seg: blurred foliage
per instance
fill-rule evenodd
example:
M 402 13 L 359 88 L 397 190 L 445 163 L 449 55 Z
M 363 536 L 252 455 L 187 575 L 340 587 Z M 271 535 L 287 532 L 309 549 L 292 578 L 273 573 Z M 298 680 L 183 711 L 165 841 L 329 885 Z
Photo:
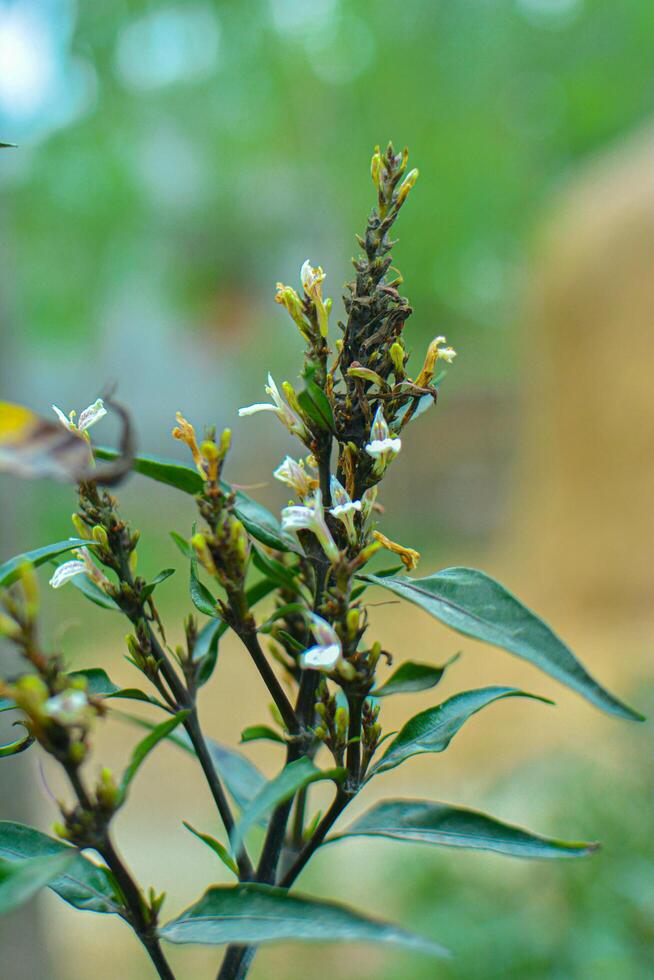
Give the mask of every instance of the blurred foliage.
M 424 848 L 405 859 L 401 869 L 396 865 L 387 872 L 394 888 L 394 907 L 412 910 L 412 926 L 446 938 L 455 958 L 438 969 L 442 980 L 526 978 L 533 980 L 645 980 L 654 974 L 654 845 L 646 813 L 654 795 L 654 767 L 651 756 L 651 732 L 646 727 L 617 743 L 622 746 L 612 758 L 583 759 L 572 754 L 549 761 L 538 759 L 525 770 L 513 772 L 494 790 L 493 813 L 528 812 L 532 824 L 574 834 L 575 822 L 583 837 L 596 835 L 603 846 L 591 859 L 575 862 L 514 862 L 494 856 L 461 859 L 461 852 L 450 851 L 435 858 Z M 411 975 L 414 980 L 433 977 L 433 967 L 417 961 Z M 654 691 L 639 689 L 639 698 L 652 709 Z M 383 980 L 399 980 L 398 973 L 384 972 Z
M 275 280 L 293 281 L 306 252 L 328 269 L 330 291 L 337 296 L 346 277 L 353 229 L 362 226 L 370 197 L 365 164 L 375 143 L 389 139 L 408 144 L 422 173 L 420 206 L 403 215 L 398 259 L 417 310 L 413 336 L 419 350 L 434 331 L 444 329 L 460 349 L 474 348 L 461 364 L 469 376 L 499 378 L 508 375 L 511 316 L 528 237 L 540 205 L 555 181 L 580 159 L 646 117 L 652 108 L 650 51 L 654 40 L 654 6 L 647 0 L 618 4 L 605 0 L 408 0 L 400 8 L 389 0 L 250 0 L 180 4 L 139 2 L 103 4 L 22 0 L 0 4 L 0 36 L 15 54 L 0 70 L 0 126 L 2 137 L 22 144 L 0 161 L 6 241 L 13 273 L 9 304 L 20 333 L 44 344 L 88 345 L 121 314 L 119 295 L 135 284 L 176 322 L 228 335 L 248 322 L 252 292 L 267 304 L 256 316 L 251 343 L 259 341 L 265 318 L 278 325 L 270 294 Z M 20 56 L 21 44 L 41 59 L 38 68 Z

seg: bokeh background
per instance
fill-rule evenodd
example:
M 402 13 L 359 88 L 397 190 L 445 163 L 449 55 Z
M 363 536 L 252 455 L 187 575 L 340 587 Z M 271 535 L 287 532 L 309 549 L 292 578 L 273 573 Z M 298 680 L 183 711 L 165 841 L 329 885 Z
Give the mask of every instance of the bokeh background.
M 560 629 L 590 670 L 646 712 L 654 706 L 652 643 L 654 356 L 654 8 L 649 0 L 266 0 L 185 2 L 2 0 L 0 4 L 0 139 L 19 145 L 0 154 L 0 395 L 49 413 L 51 403 L 80 410 L 112 380 L 134 413 L 142 450 L 178 455 L 169 433 L 177 408 L 196 422 L 233 426 L 235 445 L 228 476 L 276 510 L 286 501 L 270 472 L 291 445 L 269 416 L 237 420 L 237 407 L 259 400 L 266 374 L 293 379 L 300 365 L 299 337 L 273 299 L 275 281 L 295 282 L 305 257 L 324 266 L 337 305 L 372 197 L 368 166 L 375 143 L 407 144 L 422 176 L 399 222 L 395 259 L 416 312 L 406 330 L 417 365 L 433 335 L 444 333 L 460 354 L 442 386 L 439 406 L 413 424 L 385 485 L 385 533 L 423 551 L 422 573 L 453 564 L 475 564 L 501 579 Z M 502 704 L 471 722 L 444 756 L 418 758 L 387 777 L 378 792 L 460 802 L 552 835 L 604 842 L 592 861 L 549 864 L 362 840 L 324 849 L 299 884 L 304 890 L 344 900 L 432 935 L 454 950 L 454 960 L 438 967 L 415 956 L 360 947 L 268 947 L 257 957 L 253 978 L 428 978 L 647 978 L 654 972 L 654 847 L 650 830 L 654 771 L 651 729 L 605 717 L 517 660 L 443 630 L 416 610 L 393 604 L 374 608 L 374 630 L 397 656 L 439 662 L 462 650 L 438 695 L 486 683 L 508 683 L 554 697 L 558 707 Z M 191 762 L 166 746 L 150 759 L 117 826 L 120 847 L 144 883 L 167 889 L 171 915 L 224 873 L 180 821 L 218 832 L 203 783 Z M 105 917 L 76 913 L 48 892 L 0 925 L 3 977 L 12 980 L 150 977 L 149 967 L 127 929 Z M 147 573 L 177 564 L 179 574 L 161 587 L 161 608 L 174 639 L 187 606 L 184 565 L 166 532 L 189 533 L 192 502 L 135 478 L 121 490 L 122 511 L 143 531 L 142 566 Z M 102 663 L 117 682 L 135 680 L 123 658 L 123 625 L 70 590 L 48 595 L 44 577 L 44 631 L 76 667 Z M 0 559 L 69 534 L 73 489 L 28 485 L 4 475 L 0 479 Z M 216 674 L 200 705 L 208 734 L 235 743 L 243 726 L 267 719 L 267 700 L 242 649 L 224 641 Z M 2 816 L 50 828 L 65 787 L 34 751 L 1 763 Z M 137 734 L 116 722 L 106 723 L 89 767 L 123 765 Z M 188 947 L 170 953 L 180 978 L 213 976 L 218 953 Z M 400 697 L 385 709 L 386 728 L 433 702 L 434 695 Z M 254 745 L 249 756 L 271 775 L 282 761 L 277 749 Z M 93 434 L 108 443 L 116 433 L 107 419 Z

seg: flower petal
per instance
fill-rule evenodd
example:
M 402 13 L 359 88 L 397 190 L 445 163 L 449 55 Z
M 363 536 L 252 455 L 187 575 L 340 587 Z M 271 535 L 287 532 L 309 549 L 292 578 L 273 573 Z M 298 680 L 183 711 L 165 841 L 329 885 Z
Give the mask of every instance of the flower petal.
M 49 582 L 52 588 L 57 589 L 61 587 L 78 574 L 87 572 L 87 567 L 84 561 L 76 560 L 63 563 L 55 570 Z

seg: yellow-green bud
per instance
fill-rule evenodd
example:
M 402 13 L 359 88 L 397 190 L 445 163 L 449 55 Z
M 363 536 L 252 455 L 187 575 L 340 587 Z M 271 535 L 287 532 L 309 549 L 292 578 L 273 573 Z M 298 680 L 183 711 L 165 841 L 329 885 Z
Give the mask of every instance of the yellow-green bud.
M 125 639 L 128 650 L 133 659 L 139 664 L 142 662 L 143 656 L 138 639 L 132 634 L 127 634 Z
M 138 563 L 138 553 L 136 549 L 131 551 L 129 558 L 129 568 L 132 575 L 136 574 Z
M 405 352 L 403 346 L 396 340 L 390 347 L 389 352 L 397 375 L 402 376 L 404 375 L 404 356 Z
M 63 823 L 59 822 L 55 822 L 52 826 L 53 833 L 58 837 L 65 840 L 69 839 L 68 835 L 68 831 L 66 827 Z
M 321 726 L 317 726 L 314 730 L 315 736 L 321 741 L 325 741 L 328 736 L 327 732 L 325 728 Z
M 326 717 L 326 705 L 321 702 L 317 702 L 315 706 L 315 710 L 318 715 L 324 720 Z
M 18 639 L 21 635 L 21 627 L 12 619 L 0 611 L 0 636 L 5 636 L 12 639 Z
M 419 172 L 417 168 L 415 168 L 408 173 L 400 187 L 397 197 L 397 203 L 398 207 L 402 205 L 411 190 L 414 186 L 419 176 Z
M 336 710 L 334 719 L 336 732 L 340 739 L 343 740 L 346 736 L 348 725 L 348 713 L 344 706 L 339 706 Z
M 216 568 L 210 551 L 205 538 L 201 533 L 197 533 L 191 539 L 191 544 L 200 562 L 209 574 L 216 575 Z
M 337 670 L 343 679 L 348 680 L 352 680 L 356 675 L 356 671 L 353 665 L 345 660 L 341 660 L 337 665 Z
M 78 765 L 82 763 L 87 753 L 85 745 L 81 742 L 75 742 L 70 745 L 68 753 L 69 760 L 76 765 Z
M 377 663 L 381 655 L 382 648 L 380 643 L 377 640 L 373 645 L 369 653 L 368 660 L 370 667 L 373 668 Z
M 232 433 L 230 428 L 225 428 L 222 433 L 220 439 L 219 445 L 220 453 L 221 457 L 224 457 L 229 450 L 231 446 Z
M 117 785 L 113 774 L 109 768 L 105 767 L 101 770 L 100 778 L 96 787 L 96 797 L 99 803 L 108 809 L 112 809 L 116 806 L 119 797 Z
M 380 178 L 380 174 L 382 163 L 382 159 L 379 146 L 376 146 L 371 161 L 371 176 L 374 183 L 379 188 Z
M 109 548 L 109 543 L 107 533 L 104 527 L 97 525 L 92 528 L 92 536 L 94 540 L 104 548 L 108 550 Z
M 25 561 L 20 565 L 19 573 L 24 594 L 25 600 L 25 610 L 29 619 L 32 619 L 36 614 L 38 610 L 38 583 L 34 567 L 29 561 Z
M 349 637 L 353 639 L 357 634 L 359 627 L 359 609 L 353 608 L 348 611 L 346 620 L 348 633 Z
M 294 412 L 302 417 L 302 411 L 295 391 L 290 382 L 284 381 L 281 386 L 289 405 Z
M 77 512 L 70 516 L 72 523 L 79 537 L 87 540 L 91 540 L 91 534 L 88 528 Z

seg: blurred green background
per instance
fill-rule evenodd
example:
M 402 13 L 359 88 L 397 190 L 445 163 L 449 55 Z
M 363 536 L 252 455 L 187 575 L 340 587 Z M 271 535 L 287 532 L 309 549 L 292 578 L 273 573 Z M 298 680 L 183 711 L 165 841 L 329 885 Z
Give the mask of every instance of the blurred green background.
M 406 329 L 417 372 L 431 337 L 443 332 L 460 353 L 443 386 L 438 409 L 418 420 L 387 483 L 385 532 L 424 551 L 423 572 L 449 564 L 481 564 L 562 626 L 590 668 L 647 709 L 652 622 L 648 603 L 619 600 L 610 608 L 574 574 L 564 590 L 560 576 L 586 553 L 610 594 L 621 570 L 592 558 L 602 518 L 578 535 L 571 517 L 549 561 L 539 511 L 556 468 L 559 492 L 581 516 L 593 490 L 547 462 L 535 404 L 537 383 L 566 392 L 565 432 L 599 389 L 615 387 L 628 344 L 614 334 L 597 340 L 617 347 L 607 373 L 585 373 L 574 359 L 578 317 L 540 299 L 542 231 L 563 199 L 573 215 L 559 236 L 595 242 L 592 207 L 585 232 L 574 218 L 592 162 L 629 146 L 632 132 L 646 129 L 654 106 L 654 7 L 650 0 L 248 0 L 197 3 L 0 0 L 0 138 L 19 145 L 0 154 L 0 397 L 25 403 L 48 415 L 51 403 L 80 410 L 112 380 L 134 414 L 142 449 L 177 455 L 169 433 L 177 409 L 196 422 L 232 426 L 236 441 L 228 475 L 275 509 L 285 502 L 283 490 L 270 485 L 270 472 L 291 445 L 267 417 L 237 420 L 237 407 L 259 400 L 267 371 L 292 380 L 300 367 L 301 341 L 273 297 L 277 280 L 295 285 L 305 257 L 323 266 L 337 307 L 372 197 L 368 162 L 375 143 L 407 144 L 422 176 L 400 219 L 395 257 L 415 312 Z M 282 947 L 261 952 L 253 977 L 514 978 L 646 978 L 653 974 L 654 853 L 648 828 L 654 784 L 650 733 L 603 718 L 527 669 L 422 622 L 407 636 L 408 611 L 392 606 L 378 612 L 398 654 L 441 661 L 461 646 L 466 665 L 450 684 L 520 682 L 561 701 L 556 717 L 513 705 L 478 721 L 443 760 L 409 766 L 390 790 L 475 805 L 548 834 L 602 839 L 605 848 L 587 864 L 518 864 L 490 856 L 360 843 L 329 849 L 306 878 L 306 888 L 351 901 L 435 936 L 456 953 L 447 967 L 364 949 Z M 214 873 L 180 828 L 181 814 L 209 828 L 212 819 L 201 783 L 192 772 L 177 776 L 178 757 L 163 751 L 119 825 L 120 844 L 143 878 L 169 888 L 170 911 L 190 902 Z M 76 914 L 47 894 L 2 933 L 7 980 L 151 975 L 126 930 L 93 916 Z M 70 534 L 71 488 L 48 485 L 47 492 L 0 475 L 0 558 Z M 99 657 L 124 681 L 122 626 L 90 618 L 77 595 L 46 596 L 45 621 L 72 662 L 86 666 Z M 120 492 L 123 509 L 144 532 L 143 565 L 149 573 L 179 561 L 165 531 L 188 533 L 193 512 L 190 502 L 133 481 Z M 235 647 L 226 646 L 213 692 L 207 696 L 207 730 L 233 742 L 245 722 L 265 720 L 266 701 Z M 56 814 L 32 759 L 2 760 L 3 815 L 48 828 Z M 625 561 L 652 548 L 651 519 L 625 508 L 619 514 Z M 618 445 L 601 471 L 652 488 L 647 459 Z M 119 767 L 134 735 L 109 724 L 96 755 Z M 216 953 L 174 951 L 180 977 L 210 976 Z M 601 281 L 615 274 L 611 255 L 654 254 L 654 246 L 635 235 L 610 245 Z M 648 387 L 638 416 L 627 398 L 619 400 L 618 428 L 647 427 L 654 400 Z M 567 376 L 539 353 L 565 321 Z M 526 461 L 536 452 L 547 475 L 535 499 Z M 626 289 L 616 287 L 626 339 L 636 318 Z M 173 625 L 187 607 L 170 583 L 165 611 Z M 253 747 L 253 758 L 273 772 L 279 755 Z M 569 458 L 594 439 L 579 423 Z M 616 168 L 615 195 L 640 187 Z M 654 295 L 639 298 L 641 319 L 652 324 Z M 419 697 L 394 709 L 397 717 L 431 703 Z M 653 211 L 644 168 L 642 214 Z M 96 438 L 111 441 L 111 423 L 103 421 Z M 23 786 L 27 770 L 39 779 L 31 794 Z M 167 799 L 173 778 L 184 789 Z M 597 193 L 600 210 L 614 195 Z

